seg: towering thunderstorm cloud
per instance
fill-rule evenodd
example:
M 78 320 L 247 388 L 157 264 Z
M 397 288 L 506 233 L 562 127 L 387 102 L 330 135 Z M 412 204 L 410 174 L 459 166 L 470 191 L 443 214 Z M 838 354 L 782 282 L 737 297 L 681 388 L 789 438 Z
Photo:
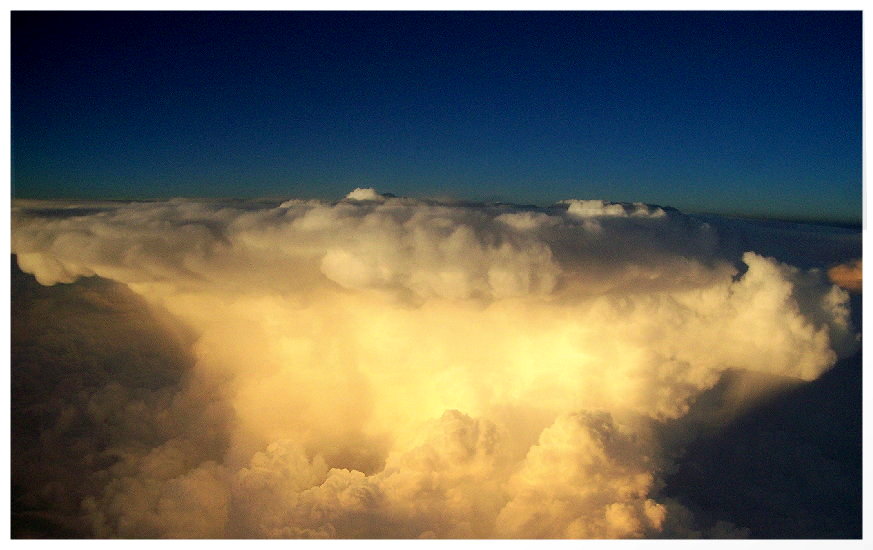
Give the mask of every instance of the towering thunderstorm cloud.
M 75 315 L 62 311 L 64 302 L 43 302 L 42 316 L 69 316 L 90 356 L 68 358 L 55 370 L 64 381 L 49 395 L 17 395 L 18 402 L 38 408 L 46 420 L 37 427 L 40 455 L 57 457 L 44 467 L 30 455 L 23 435 L 13 447 L 16 474 L 45 480 L 27 498 L 52 503 L 74 528 L 97 537 L 602 537 L 699 536 L 687 510 L 660 492 L 670 460 L 652 426 L 677 419 L 729 369 L 811 381 L 859 346 L 849 316 L 849 296 L 820 269 L 800 269 L 730 243 L 711 224 L 669 208 L 570 199 L 547 208 L 412 200 L 358 188 L 339 202 L 291 201 L 14 202 L 12 248 L 20 268 L 45 285 L 81 280 Z M 86 320 L 106 308 L 125 313 L 133 327 L 143 313 L 127 312 L 138 299 L 116 283 L 133 290 L 174 337 L 155 337 Z M 118 346 L 86 348 L 96 329 L 117 335 Z M 45 341 L 13 348 L 30 359 Z M 748 389 L 731 405 L 738 407 L 760 395 Z M 717 536 L 735 528 L 721 522 Z

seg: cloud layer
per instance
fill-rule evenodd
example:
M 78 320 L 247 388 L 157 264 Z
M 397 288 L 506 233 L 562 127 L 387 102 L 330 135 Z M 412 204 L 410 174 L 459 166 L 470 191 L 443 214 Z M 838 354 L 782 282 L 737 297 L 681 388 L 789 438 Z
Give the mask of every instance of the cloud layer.
M 451 203 L 398 198 L 358 188 L 341 201 L 173 201 L 122 203 L 17 202 L 13 206 L 12 246 L 20 267 L 46 286 L 95 275 L 124 285 L 191 333 L 178 343 L 187 359 L 133 357 L 127 362 L 143 378 L 119 379 L 120 352 L 88 349 L 88 362 L 105 356 L 108 372 L 89 377 L 76 370 L 85 392 L 68 396 L 47 412 L 46 432 L 64 441 L 64 418 L 81 419 L 81 437 L 96 458 L 86 466 L 89 488 L 61 489 L 82 505 L 66 512 L 90 534 L 103 537 L 628 537 L 697 535 L 687 511 L 659 494 L 667 458 L 651 433 L 651 424 L 677 419 L 730 368 L 811 381 L 857 347 L 845 291 L 831 284 L 822 269 L 800 269 L 731 245 L 711 223 L 660 206 L 569 200 L 547 208 Z M 151 385 L 145 381 L 168 368 L 176 374 Z M 43 396 L 27 396 L 34 407 Z

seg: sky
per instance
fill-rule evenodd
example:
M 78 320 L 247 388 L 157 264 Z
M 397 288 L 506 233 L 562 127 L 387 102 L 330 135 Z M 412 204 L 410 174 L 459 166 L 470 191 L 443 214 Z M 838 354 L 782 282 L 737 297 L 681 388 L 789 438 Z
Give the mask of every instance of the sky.
M 12 13 L 12 193 L 15 198 L 303 197 L 337 199 L 359 186 L 411 197 L 440 197 L 546 205 L 565 198 L 641 201 L 690 211 L 859 223 L 862 209 L 861 12 L 755 13 L 744 12 L 372 13 L 197 13 Z

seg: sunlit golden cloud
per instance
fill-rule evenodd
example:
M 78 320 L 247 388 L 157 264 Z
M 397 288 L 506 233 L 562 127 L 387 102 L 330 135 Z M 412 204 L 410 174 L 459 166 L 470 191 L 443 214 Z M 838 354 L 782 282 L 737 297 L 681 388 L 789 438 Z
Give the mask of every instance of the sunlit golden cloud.
M 13 249 L 21 268 L 46 286 L 95 275 L 122 283 L 193 330 L 194 370 L 173 389 L 172 406 L 158 405 L 109 387 L 89 403 L 94 415 L 128 414 L 174 435 L 148 443 L 123 437 L 114 452 L 123 458 L 105 472 L 103 485 L 83 503 L 94 534 L 105 537 L 610 537 L 679 536 L 686 532 L 677 503 L 658 500 L 656 489 L 666 459 L 646 429 L 650 422 L 677 418 L 728 369 L 744 369 L 804 380 L 814 379 L 858 345 L 849 320 L 848 295 L 815 271 L 803 271 L 749 251 L 736 260 L 722 255 L 714 229 L 704 223 L 657 207 L 571 200 L 547 209 L 476 205 L 468 206 L 381 196 L 371 189 L 358 189 L 338 203 L 293 200 L 278 205 L 185 201 L 99 205 L 84 214 L 52 210 L 58 204 L 17 204 L 13 210 Z M 205 452 L 203 438 L 211 432 L 224 442 L 218 452 Z
M 852 292 L 860 293 L 862 289 L 862 259 L 857 259 L 852 262 L 831 267 L 828 271 L 828 275 L 830 280 L 841 287 Z

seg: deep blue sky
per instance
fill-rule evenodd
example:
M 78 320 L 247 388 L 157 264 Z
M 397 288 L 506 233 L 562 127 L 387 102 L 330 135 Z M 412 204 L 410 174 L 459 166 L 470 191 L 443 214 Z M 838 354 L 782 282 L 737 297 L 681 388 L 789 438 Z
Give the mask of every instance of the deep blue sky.
M 852 221 L 861 218 L 861 12 L 557 13 L 12 13 L 12 183 L 15 197 L 140 198 L 178 196 L 294 196 L 338 198 L 359 185 L 409 196 L 437 196 L 545 204 L 569 197 L 652 202 L 688 210 Z

